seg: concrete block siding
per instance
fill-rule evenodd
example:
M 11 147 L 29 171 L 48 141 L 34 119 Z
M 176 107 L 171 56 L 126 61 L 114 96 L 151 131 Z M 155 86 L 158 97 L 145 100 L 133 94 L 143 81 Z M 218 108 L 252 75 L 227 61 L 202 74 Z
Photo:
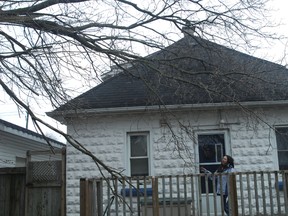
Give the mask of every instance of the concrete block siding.
M 287 109 L 282 108 L 280 109 L 260 109 L 256 110 L 258 117 L 254 118 L 252 114 L 246 115 L 241 111 L 236 109 L 224 110 L 189 111 L 181 112 L 175 112 L 173 118 L 171 115 L 167 123 L 172 127 L 173 131 L 180 141 L 177 146 L 173 141 L 169 127 L 160 124 L 161 115 L 148 113 L 124 115 L 99 116 L 75 119 L 68 126 L 68 133 L 73 136 L 89 150 L 109 166 L 119 170 L 126 170 L 127 158 L 127 132 L 141 132 L 146 131 L 150 133 L 151 175 L 172 175 L 194 173 L 198 173 L 197 149 L 195 139 L 197 133 L 213 131 L 225 131 L 227 134 L 227 140 L 225 140 L 229 146 L 227 153 L 232 155 L 235 159 L 237 171 L 242 171 L 277 170 L 278 166 L 276 141 L 274 132 L 270 127 L 277 125 L 288 125 L 288 114 Z M 97 167 L 90 158 L 68 145 L 67 148 L 67 215 L 72 216 L 80 216 L 79 196 L 79 178 L 86 178 L 101 177 Z M 184 132 L 183 127 L 191 132 L 189 135 Z M 256 118 L 261 117 L 261 121 Z

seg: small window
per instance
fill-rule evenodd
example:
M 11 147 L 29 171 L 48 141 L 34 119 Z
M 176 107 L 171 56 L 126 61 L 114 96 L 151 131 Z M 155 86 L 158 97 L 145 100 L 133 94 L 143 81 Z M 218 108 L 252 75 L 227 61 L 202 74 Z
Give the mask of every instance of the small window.
M 280 128 L 276 128 L 275 132 L 276 134 L 277 150 L 278 156 L 279 170 L 287 170 L 288 168 L 288 127 L 278 127 Z
M 133 176 L 148 176 L 149 174 L 149 133 L 129 133 L 128 135 L 129 157 L 130 175 Z

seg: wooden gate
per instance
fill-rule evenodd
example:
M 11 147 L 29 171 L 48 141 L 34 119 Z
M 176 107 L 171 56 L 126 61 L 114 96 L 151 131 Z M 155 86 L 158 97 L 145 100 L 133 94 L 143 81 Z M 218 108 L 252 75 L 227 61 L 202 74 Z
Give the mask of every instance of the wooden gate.
M 50 151 L 39 151 L 27 152 L 27 160 L 26 167 L 0 168 L 0 216 L 63 216 L 66 214 L 65 189 L 65 175 L 66 165 L 65 147 L 61 150 L 55 150 L 55 155 Z
M 20 167 L 22 168 L 0 168 L 0 216 L 23 216 L 25 213 L 25 167 Z
M 39 151 L 27 152 L 26 175 L 25 210 L 25 216 L 64 216 L 66 212 L 65 209 L 66 205 L 65 200 L 66 195 L 65 192 L 65 178 L 66 180 L 65 171 L 65 166 L 66 162 L 65 158 L 65 149 L 60 150 L 55 150 L 55 155 L 52 155 L 51 152 L 45 151 Z M 44 160 L 39 161 L 39 155 Z M 32 159 L 35 157 L 36 159 Z

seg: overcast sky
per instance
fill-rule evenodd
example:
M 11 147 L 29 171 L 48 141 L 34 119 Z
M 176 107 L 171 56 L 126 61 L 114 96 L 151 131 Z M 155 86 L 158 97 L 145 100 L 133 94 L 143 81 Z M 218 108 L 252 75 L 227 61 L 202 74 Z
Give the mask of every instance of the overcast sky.
M 26 121 L 26 113 L 18 113 L 17 109 L 12 101 L 3 93 L 2 89 L 0 89 L 0 119 L 5 120 L 23 127 L 26 127 L 27 122 Z M 275 28 L 274 31 L 280 34 L 288 36 L 288 15 L 287 11 L 288 5 L 288 0 L 274 0 L 269 3 L 274 7 L 276 11 L 271 19 L 275 19 L 275 21 L 282 21 L 283 25 Z M 288 55 L 288 50 L 283 49 L 285 48 L 284 44 L 274 43 L 269 49 L 263 50 L 259 50 L 255 52 L 255 55 L 275 62 L 280 63 L 280 60 L 284 55 L 286 51 L 286 55 Z M 46 116 L 45 112 L 51 111 L 53 109 L 47 104 L 45 104 L 43 100 L 41 103 L 42 107 L 38 109 L 37 115 L 43 119 L 47 121 L 54 126 L 66 132 L 66 128 L 65 126 Z M 35 129 L 31 121 L 28 121 L 28 129 L 35 131 Z M 61 141 L 65 141 L 59 135 L 53 134 L 54 138 Z M 282 63 L 288 63 L 288 56 Z M 288 49 L 288 44 L 286 48 Z

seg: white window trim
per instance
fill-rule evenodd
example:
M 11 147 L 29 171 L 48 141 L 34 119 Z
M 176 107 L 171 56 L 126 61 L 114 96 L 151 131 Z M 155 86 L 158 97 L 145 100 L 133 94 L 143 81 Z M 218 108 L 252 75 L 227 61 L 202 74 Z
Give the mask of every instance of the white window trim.
M 270 134 L 273 134 L 274 138 L 273 139 L 274 143 L 272 143 L 272 149 L 273 147 L 272 155 L 274 163 L 274 169 L 276 170 L 280 170 L 279 167 L 278 149 L 276 134 L 276 133 L 275 129 L 280 128 L 288 128 L 288 125 L 286 124 L 284 125 L 274 125 L 274 129 L 272 133 Z
M 219 130 L 215 129 L 209 130 L 210 129 L 206 130 L 198 130 L 194 132 L 195 136 L 196 143 L 195 144 L 195 154 L 196 162 L 199 166 L 200 165 L 199 152 L 198 135 L 209 135 L 220 134 L 224 134 L 225 148 L 225 154 L 229 155 L 233 157 L 231 149 L 231 142 L 229 132 L 226 128 L 226 130 L 224 129 Z
M 153 174 L 151 166 L 152 162 L 152 159 L 151 154 L 152 156 L 151 149 L 152 149 L 151 144 L 151 138 L 150 131 L 127 131 L 126 134 L 126 155 L 125 160 L 126 174 L 127 176 L 131 176 L 131 172 L 130 157 L 131 153 L 130 142 L 130 135 L 147 135 L 147 147 L 148 165 L 148 176 L 152 176 Z

